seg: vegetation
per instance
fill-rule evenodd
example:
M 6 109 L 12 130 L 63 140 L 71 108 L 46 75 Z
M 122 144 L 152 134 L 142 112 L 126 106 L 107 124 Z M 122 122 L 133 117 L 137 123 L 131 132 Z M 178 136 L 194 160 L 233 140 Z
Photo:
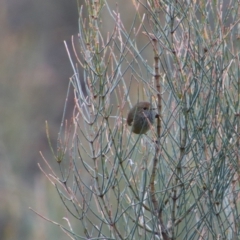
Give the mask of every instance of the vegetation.
M 74 73 L 69 84 L 74 88 L 75 106 L 71 123 L 67 122 L 61 126 L 58 142 L 58 151 L 54 153 L 55 159 L 59 164 L 60 172 L 56 173 L 50 168 L 51 162 L 45 160 L 51 172 L 47 177 L 55 186 L 63 203 L 68 212 L 67 225 L 57 225 L 72 239 L 233 239 L 237 239 L 240 233 L 239 218 L 239 124 L 240 82 L 239 39 L 239 1 L 231 1 L 178 1 L 172 0 L 126 1 L 132 11 L 129 15 L 121 11 L 120 1 L 115 6 L 106 0 L 85 1 L 85 5 L 79 6 L 79 42 L 72 44 L 77 61 L 73 59 L 68 46 L 66 46 Z M 152 102 L 158 114 L 157 122 L 146 135 L 134 135 L 126 124 L 127 111 L 137 102 L 142 100 Z M 129 24 L 129 17 L 133 21 Z

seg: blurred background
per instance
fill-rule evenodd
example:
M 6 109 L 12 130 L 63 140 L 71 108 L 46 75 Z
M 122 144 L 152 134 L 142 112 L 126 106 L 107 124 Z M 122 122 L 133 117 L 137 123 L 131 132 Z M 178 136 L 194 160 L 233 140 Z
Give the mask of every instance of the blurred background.
M 72 69 L 63 43 L 65 39 L 71 48 L 71 36 L 74 35 L 77 43 L 78 21 L 77 0 L 68 1 L 64 0 L 43 0 L 39 1 L 23 0 L 1 0 L 0 19 L 1 23 L 0 32 L 0 63 L 1 76 L 0 87 L 0 135 L 0 153 L 1 157 L 0 166 L 0 238 L 6 240 L 23 240 L 66 239 L 66 235 L 56 226 L 45 221 L 29 210 L 29 206 L 53 220 L 60 221 L 64 215 L 62 205 L 54 187 L 53 188 L 38 168 L 37 163 L 44 164 L 38 151 L 42 151 L 48 160 L 54 161 L 48 145 L 45 130 L 45 121 L 48 120 L 52 141 L 55 148 L 57 135 L 61 121 L 69 79 L 72 75 Z M 68 107 L 67 118 L 71 119 L 71 107 Z M 71 105 L 72 98 L 69 99 Z

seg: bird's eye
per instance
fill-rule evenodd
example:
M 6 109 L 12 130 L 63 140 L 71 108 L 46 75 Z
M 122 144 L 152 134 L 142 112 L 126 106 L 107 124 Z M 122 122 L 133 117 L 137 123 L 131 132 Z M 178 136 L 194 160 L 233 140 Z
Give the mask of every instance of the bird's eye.
M 147 110 L 147 107 L 145 107 L 142 109 Z

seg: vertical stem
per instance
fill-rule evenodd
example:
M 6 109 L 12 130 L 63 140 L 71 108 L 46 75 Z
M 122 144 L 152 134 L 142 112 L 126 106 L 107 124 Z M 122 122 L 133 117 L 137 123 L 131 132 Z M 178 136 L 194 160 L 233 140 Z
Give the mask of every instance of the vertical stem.
M 159 224 L 161 228 L 161 233 L 164 240 L 168 240 L 169 238 L 167 231 L 167 229 L 163 221 L 162 214 L 162 209 L 159 209 L 158 200 L 157 202 L 156 195 L 155 186 L 154 184 L 156 176 L 156 172 L 157 170 L 160 157 L 160 148 L 159 148 L 161 129 L 161 111 L 162 107 L 161 94 L 160 75 L 159 70 L 159 56 L 158 51 L 157 40 L 155 36 L 151 35 L 152 45 L 153 45 L 154 57 L 154 65 L 155 73 L 154 75 L 157 92 L 157 98 L 158 100 L 157 105 L 158 109 L 157 122 L 157 137 L 155 147 L 155 153 L 153 161 L 153 166 L 151 175 L 150 180 L 150 192 L 151 200 L 153 204 L 155 214 L 158 216 Z

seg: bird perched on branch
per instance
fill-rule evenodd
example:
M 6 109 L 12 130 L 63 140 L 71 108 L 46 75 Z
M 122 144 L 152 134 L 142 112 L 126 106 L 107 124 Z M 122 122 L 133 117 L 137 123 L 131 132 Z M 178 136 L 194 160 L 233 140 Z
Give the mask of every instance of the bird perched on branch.
M 132 132 L 136 134 L 144 134 L 149 130 L 151 126 L 154 122 L 156 115 L 155 108 L 152 107 L 151 103 L 147 102 L 138 102 L 129 112 L 127 118 L 127 124 L 130 126 L 132 126 Z

